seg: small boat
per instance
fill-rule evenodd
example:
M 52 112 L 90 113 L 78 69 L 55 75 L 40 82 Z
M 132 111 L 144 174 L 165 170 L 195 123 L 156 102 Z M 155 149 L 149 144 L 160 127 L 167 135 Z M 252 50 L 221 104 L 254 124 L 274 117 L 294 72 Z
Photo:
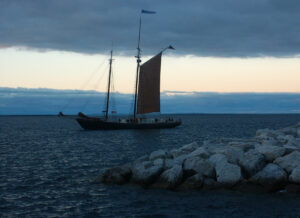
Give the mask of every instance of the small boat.
M 181 124 L 181 120 L 172 118 L 171 117 L 165 118 L 156 117 L 148 118 L 147 114 L 160 112 L 160 84 L 161 62 L 161 58 L 164 51 L 168 49 L 175 49 L 171 46 L 169 46 L 164 49 L 145 63 L 141 64 L 140 40 L 141 26 L 141 18 L 140 16 L 139 25 L 138 43 L 137 52 L 137 64 L 135 88 L 134 109 L 132 117 L 114 119 L 109 116 L 109 107 L 110 93 L 113 55 L 113 51 L 110 52 L 109 66 L 108 87 L 106 101 L 105 115 L 103 118 L 95 117 L 90 117 L 80 112 L 78 114 L 77 121 L 84 130 L 107 130 L 130 129 L 150 129 L 173 128 Z

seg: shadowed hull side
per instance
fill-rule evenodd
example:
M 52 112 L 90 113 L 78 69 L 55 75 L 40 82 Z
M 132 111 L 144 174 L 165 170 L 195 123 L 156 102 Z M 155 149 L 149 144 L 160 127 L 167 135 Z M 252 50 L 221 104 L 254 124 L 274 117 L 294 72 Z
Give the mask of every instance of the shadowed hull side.
M 181 121 L 158 122 L 156 123 L 122 123 L 110 121 L 106 121 L 96 118 L 90 119 L 80 118 L 76 118 L 77 121 L 83 129 L 88 130 L 110 130 L 131 129 L 156 129 L 169 128 L 173 128 L 181 124 Z

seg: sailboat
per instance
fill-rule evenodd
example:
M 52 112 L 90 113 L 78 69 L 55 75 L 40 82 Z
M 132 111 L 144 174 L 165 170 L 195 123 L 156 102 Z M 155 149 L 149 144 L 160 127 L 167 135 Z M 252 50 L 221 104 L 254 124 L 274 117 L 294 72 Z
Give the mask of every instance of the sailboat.
M 141 32 L 141 18 L 140 16 L 139 25 L 138 43 L 137 52 L 137 62 L 136 77 L 134 103 L 134 109 L 132 117 L 115 119 L 110 119 L 109 114 L 110 92 L 112 68 L 112 60 L 113 51 L 110 51 L 108 85 L 106 101 L 105 115 L 103 118 L 97 117 L 89 117 L 80 112 L 78 114 L 77 121 L 84 130 L 106 130 L 129 129 L 150 129 L 173 128 L 181 124 L 181 120 L 168 117 L 169 118 L 161 118 L 155 117 L 151 118 L 143 116 L 148 114 L 160 112 L 160 84 L 161 62 L 163 52 L 168 49 L 175 49 L 171 46 L 168 46 L 146 62 L 141 64 L 140 36 Z

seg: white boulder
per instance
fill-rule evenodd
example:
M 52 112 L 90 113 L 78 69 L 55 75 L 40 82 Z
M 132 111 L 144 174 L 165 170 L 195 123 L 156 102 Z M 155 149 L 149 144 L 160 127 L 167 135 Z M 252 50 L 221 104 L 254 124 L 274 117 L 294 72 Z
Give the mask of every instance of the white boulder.
M 266 160 L 270 162 L 271 162 L 277 158 L 283 156 L 287 150 L 283 147 L 268 145 L 260 145 L 262 146 L 257 146 L 256 149 L 258 152 L 264 155 Z
M 105 169 L 100 178 L 100 182 L 101 182 L 109 184 L 121 184 L 119 185 L 126 183 L 130 179 L 131 173 L 130 165 L 125 165 L 121 166 Z M 98 183 L 98 181 L 95 181 L 95 183 Z
M 174 158 L 175 158 L 182 155 L 191 153 L 192 152 L 197 148 L 200 146 L 195 142 L 193 142 L 189 144 L 183 146 L 178 149 L 174 149 L 170 151 L 170 153 L 173 157 Z
M 226 158 L 229 163 L 237 164 L 242 157 L 243 157 L 244 153 L 243 149 L 235 147 L 227 146 L 225 146 L 216 151 L 216 154 L 221 154 L 225 155 Z
M 259 172 L 249 179 L 250 182 L 261 185 L 268 191 L 272 191 L 281 189 L 286 184 L 287 180 L 287 175 L 285 171 L 282 168 L 275 164 L 271 163 L 269 163 Z
M 241 170 L 239 166 L 229 163 L 224 163 L 222 164 L 217 164 L 215 168 L 216 170 L 216 176 L 217 182 L 225 186 L 232 186 L 236 184 L 242 180 L 243 178 L 241 174 Z
M 163 165 L 153 165 L 153 163 L 149 161 L 144 161 L 146 162 L 141 162 L 143 163 L 133 165 L 132 170 L 132 178 L 131 178 L 133 183 L 137 183 L 143 185 L 147 185 L 152 183 L 156 180 L 163 170 Z
M 252 143 L 250 139 L 248 142 L 240 141 L 232 141 L 228 143 L 228 147 L 229 146 L 236 148 L 242 149 L 243 152 L 245 152 L 249 150 L 254 148 L 257 143 L 253 141 Z
M 211 155 L 210 154 L 206 148 L 204 147 L 200 147 L 198 148 L 189 154 L 189 156 L 197 156 L 203 158 L 207 158 Z
M 159 158 L 165 159 L 167 156 L 167 152 L 163 150 L 156 150 L 158 151 L 154 151 L 150 154 L 149 159 L 152 161 Z
M 294 168 L 289 177 L 289 180 L 290 182 L 300 184 L 300 166 L 299 166 L 295 168 Z
M 250 177 L 255 174 L 262 169 L 265 165 L 265 160 L 264 156 L 260 153 L 253 149 L 250 150 L 244 154 L 244 155 L 239 161 L 239 165 L 241 166 L 246 177 Z
M 170 189 L 174 189 L 177 185 L 179 185 L 182 180 L 183 172 L 182 167 L 178 165 L 175 165 L 175 166 L 163 172 L 160 176 L 155 186 L 158 187 Z
M 201 188 L 203 184 L 204 178 L 202 174 L 196 174 L 188 178 L 181 184 L 180 189 L 199 189 Z
M 190 157 L 185 160 L 183 166 L 184 173 L 187 175 L 193 175 L 197 173 L 203 175 L 207 177 L 214 177 L 215 175 L 215 171 L 213 166 L 208 160 L 197 156 L 192 156 L 194 157 Z
M 216 166 L 218 164 L 223 164 L 227 163 L 227 159 L 225 155 L 223 154 L 216 154 L 212 155 L 209 159 L 210 163 L 214 166 Z
M 279 165 L 280 167 L 284 169 L 289 173 L 291 173 L 296 167 L 300 166 L 300 153 L 299 151 L 295 151 L 291 153 L 282 157 L 277 158 L 274 162 L 274 163 Z

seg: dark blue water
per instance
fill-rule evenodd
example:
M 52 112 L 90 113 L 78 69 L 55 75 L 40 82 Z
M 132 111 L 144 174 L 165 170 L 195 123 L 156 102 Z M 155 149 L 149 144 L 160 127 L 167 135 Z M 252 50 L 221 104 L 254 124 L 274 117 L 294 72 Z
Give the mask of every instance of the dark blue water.
M 158 149 L 167 149 L 181 146 L 194 141 L 200 143 L 204 140 L 225 137 L 252 137 L 258 128 L 279 128 L 294 124 L 300 121 L 300 115 L 182 115 L 183 124 L 175 129 L 155 130 L 83 131 L 75 121 L 68 119 L 64 120 L 57 117 L 28 116 L 6 117 L 0 117 L 0 217 L 7 217 L 127 217 L 142 217 L 146 216 L 175 217 L 193 216 L 208 217 L 300 217 L 300 196 L 291 194 L 248 194 L 226 191 L 201 191 L 175 192 L 163 190 L 148 190 L 133 186 L 103 185 L 96 185 L 90 183 L 99 173 L 105 167 L 117 165 L 134 160 L 138 157 Z

